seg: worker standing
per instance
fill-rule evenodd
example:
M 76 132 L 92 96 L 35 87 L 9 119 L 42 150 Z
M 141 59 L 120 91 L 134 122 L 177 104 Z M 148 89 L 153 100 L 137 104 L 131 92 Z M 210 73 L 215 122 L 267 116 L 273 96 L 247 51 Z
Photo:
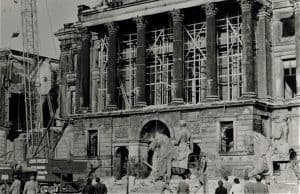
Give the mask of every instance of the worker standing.
M 21 182 L 16 174 L 14 177 L 14 180 L 9 190 L 9 193 L 14 194 L 20 194 L 21 190 Z
M 39 190 L 38 184 L 35 180 L 35 177 L 34 176 L 30 176 L 30 180 L 25 183 L 23 194 L 37 194 Z

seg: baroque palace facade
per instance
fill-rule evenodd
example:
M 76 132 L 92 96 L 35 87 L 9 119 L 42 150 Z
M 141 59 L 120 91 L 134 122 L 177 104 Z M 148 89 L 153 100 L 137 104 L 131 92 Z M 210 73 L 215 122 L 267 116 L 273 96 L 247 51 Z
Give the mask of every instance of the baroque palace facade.
M 187 127 L 192 135 L 195 155 L 201 152 L 208 156 L 209 176 L 216 176 L 215 164 L 217 160 L 230 169 L 233 174 L 240 175 L 257 160 L 257 153 L 260 146 L 256 138 L 260 134 L 278 144 L 277 155 L 272 160 L 279 163 L 289 161 L 289 149 L 300 152 L 300 105 L 299 101 L 300 83 L 300 12 L 299 1 L 275 0 L 271 2 L 266 0 L 214 1 L 188 0 L 152 0 L 142 1 L 126 0 L 101 3 L 92 8 L 82 5 L 78 7 L 78 22 L 67 24 L 55 34 L 61 43 L 60 71 L 61 105 L 61 118 L 72 119 L 72 125 L 68 126 L 56 148 L 56 158 L 70 159 L 89 162 L 94 167 L 98 167 L 95 173 L 101 176 L 111 176 L 116 170 L 124 176 L 128 157 L 138 161 L 146 161 L 151 164 L 151 154 L 148 150 L 151 135 L 158 129 L 173 140 L 177 137 L 182 127 Z

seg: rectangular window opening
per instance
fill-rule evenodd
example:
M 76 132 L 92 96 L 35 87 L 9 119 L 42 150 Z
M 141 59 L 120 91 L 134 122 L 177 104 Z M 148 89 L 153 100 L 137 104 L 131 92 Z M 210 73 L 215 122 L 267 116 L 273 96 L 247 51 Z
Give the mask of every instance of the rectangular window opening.
M 76 91 L 71 91 L 71 95 L 70 99 L 71 97 L 70 104 L 70 114 L 75 114 L 76 110 Z
M 290 37 L 295 35 L 295 20 L 294 16 L 292 16 L 288 18 L 281 19 L 282 27 L 282 37 Z
M 296 85 L 296 63 L 295 59 L 291 60 L 287 60 L 283 61 L 284 75 L 284 98 L 286 99 L 290 99 L 295 97 L 297 92 Z
M 98 131 L 96 130 L 89 130 L 88 133 L 88 139 L 87 154 L 88 156 L 95 157 L 98 155 Z
M 220 123 L 221 140 L 220 151 L 221 153 L 225 153 L 234 152 L 235 150 L 235 143 L 234 134 L 233 121 L 224 121 Z

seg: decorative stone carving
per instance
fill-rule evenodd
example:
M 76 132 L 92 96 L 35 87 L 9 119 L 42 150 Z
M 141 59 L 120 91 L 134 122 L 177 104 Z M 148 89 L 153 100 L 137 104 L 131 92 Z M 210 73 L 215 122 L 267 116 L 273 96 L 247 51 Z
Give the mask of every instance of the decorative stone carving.
M 242 10 L 252 10 L 253 1 L 249 0 L 240 0 L 240 2 Z
M 135 24 L 136 22 L 137 28 L 142 28 L 146 27 L 146 26 L 148 23 L 146 19 L 143 17 L 139 16 L 135 18 L 134 19 Z
M 182 22 L 184 18 L 184 16 L 181 10 L 177 9 L 174 9 L 174 10 L 170 12 L 172 16 L 173 22 Z
M 217 9 L 215 3 L 207 3 L 205 6 L 206 16 L 216 15 L 217 11 Z
M 117 33 L 119 29 L 118 25 L 114 22 L 109 22 L 111 23 L 106 23 L 105 26 L 107 28 L 109 35 L 116 34 Z

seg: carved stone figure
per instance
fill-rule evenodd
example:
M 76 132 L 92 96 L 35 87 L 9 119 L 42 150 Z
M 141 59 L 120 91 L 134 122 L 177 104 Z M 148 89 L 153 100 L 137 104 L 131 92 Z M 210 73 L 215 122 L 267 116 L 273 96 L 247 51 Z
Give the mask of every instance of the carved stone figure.
M 193 148 L 192 147 L 191 135 L 189 131 L 185 128 L 183 128 L 174 146 L 168 136 L 164 134 L 157 132 L 155 133 L 155 137 L 152 141 L 150 145 L 150 149 L 154 151 L 152 163 L 152 170 L 151 174 L 155 180 L 162 179 L 169 180 L 171 176 L 173 166 L 175 174 L 179 174 L 186 173 L 188 166 L 188 157 L 192 152 Z
M 152 159 L 157 163 L 154 166 L 157 168 L 153 168 L 153 172 L 151 173 L 155 180 L 162 179 L 160 178 L 166 179 L 164 178 L 169 179 L 171 176 L 171 166 L 173 157 L 173 147 L 171 142 L 167 135 L 160 133 L 158 131 L 155 133 L 155 137 L 153 140 L 150 145 L 150 149 L 154 150 L 154 157 L 156 157 Z
M 289 147 L 288 142 L 289 127 L 288 122 L 288 118 L 279 118 L 277 122 L 274 130 L 272 133 L 272 142 L 274 149 L 274 155 L 272 159 L 277 161 L 288 160 Z
M 192 152 L 193 148 L 192 147 L 193 144 L 191 139 L 191 135 L 185 125 L 184 125 L 180 128 L 183 130 L 181 130 L 177 140 L 175 143 L 175 149 L 176 155 L 175 159 L 172 163 L 173 168 L 174 167 L 177 167 L 185 169 L 188 169 L 188 157 Z

